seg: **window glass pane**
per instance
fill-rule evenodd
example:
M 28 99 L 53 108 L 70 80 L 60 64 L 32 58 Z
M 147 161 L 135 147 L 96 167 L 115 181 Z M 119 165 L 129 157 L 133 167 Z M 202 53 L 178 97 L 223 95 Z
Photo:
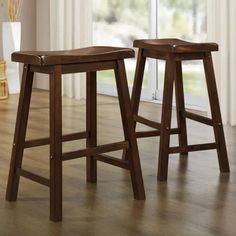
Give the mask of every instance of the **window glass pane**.
M 161 38 L 180 38 L 186 40 L 198 42 L 202 42 L 206 41 L 207 37 L 206 6 L 207 0 L 159 0 L 158 9 L 158 37 Z M 206 92 L 204 74 L 202 62 L 198 61 L 183 62 L 184 82 L 184 87 L 185 93 L 190 94 L 196 96 L 205 96 Z M 163 88 L 164 67 L 164 63 L 160 61 L 158 64 L 158 89 L 162 90 Z
M 148 36 L 149 13 L 148 12 L 148 0 L 93 0 L 93 41 L 94 45 L 106 45 L 126 47 L 132 47 L 133 43 L 133 40 L 140 38 L 147 38 Z M 113 71 L 107 71 L 98 73 L 98 83 L 114 84 L 115 83 Z M 126 66 L 128 81 L 129 85 L 132 85 L 133 81 L 135 68 L 136 64 L 136 59 L 128 59 L 126 62 Z M 147 86 L 148 81 L 147 77 L 148 72 L 148 68 L 146 67 L 144 82 L 144 87 Z

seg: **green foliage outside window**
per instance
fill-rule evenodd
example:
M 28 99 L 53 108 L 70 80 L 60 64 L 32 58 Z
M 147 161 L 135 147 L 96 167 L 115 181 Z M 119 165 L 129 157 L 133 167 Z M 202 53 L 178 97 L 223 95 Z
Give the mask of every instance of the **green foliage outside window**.
M 119 46 L 132 47 L 133 40 L 140 38 L 148 38 L 149 24 L 149 0 L 93 0 L 94 12 L 93 16 L 94 26 L 94 44 Z M 180 38 L 192 41 L 206 41 L 206 0 L 158 0 L 158 38 Z M 205 90 L 201 89 L 204 87 L 204 78 L 202 66 L 200 63 L 191 63 L 193 62 L 187 64 L 187 71 L 184 75 L 185 92 L 194 95 L 199 95 L 201 96 L 205 94 Z M 128 80 L 130 85 L 132 85 L 134 74 L 135 65 L 135 60 L 128 60 L 127 67 Z M 163 84 L 163 74 L 164 66 L 159 66 L 158 71 L 158 89 L 161 89 Z M 108 80 L 112 73 L 106 72 L 99 78 L 100 82 L 107 83 L 114 83 L 114 79 Z M 148 85 L 148 73 L 146 69 L 144 81 L 144 87 Z

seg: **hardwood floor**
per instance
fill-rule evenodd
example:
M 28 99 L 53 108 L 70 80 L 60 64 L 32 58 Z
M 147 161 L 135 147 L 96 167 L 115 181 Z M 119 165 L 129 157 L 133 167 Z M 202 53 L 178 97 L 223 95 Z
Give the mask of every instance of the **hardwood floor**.
M 130 236 L 184 235 L 223 236 L 236 235 L 236 131 L 236 127 L 225 127 L 225 132 L 231 170 L 230 175 L 219 175 L 218 163 L 216 151 L 207 151 L 190 153 L 188 158 L 172 155 L 170 159 L 169 168 L 168 182 L 156 182 L 158 148 L 159 138 L 147 138 L 138 140 L 146 193 L 147 201 L 134 201 L 133 197 L 129 172 L 103 163 L 98 163 L 98 184 L 86 184 L 85 159 L 81 159 L 64 162 L 63 173 L 63 222 L 55 224 L 49 221 L 49 192 L 47 188 L 31 181 L 21 178 L 18 201 L 14 203 L 5 202 L 5 194 L 13 136 L 18 96 L 14 95 L 5 101 L 0 101 L 0 236 L 64 235 L 71 236 L 77 235 Z M 120 141 L 123 136 L 117 98 L 98 96 L 98 143 L 103 144 L 109 141 Z M 38 90 L 33 93 L 27 136 L 31 138 L 48 136 L 48 93 Z M 63 98 L 63 133 L 82 131 L 85 126 L 85 101 L 78 101 L 68 98 Z M 49 150 L 47 146 L 26 150 L 23 163 L 25 168 L 47 177 L 48 173 Z M 212 129 L 189 120 L 188 125 L 188 136 L 190 141 L 199 143 L 213 139 Z M 140 111 L 144 116 L 160 121 L 160 104 L 142 103 Z M 85 141 L 75 141 L 63 145 L 64 150 L 74 150 L 84 145 Z M 120 152 L 115 152 L 116 157 L 122 156 Z M 176 143 L 176 138 L 172 138 L 172 144 Z M 138 125 L 139 130 L 144 128 Z

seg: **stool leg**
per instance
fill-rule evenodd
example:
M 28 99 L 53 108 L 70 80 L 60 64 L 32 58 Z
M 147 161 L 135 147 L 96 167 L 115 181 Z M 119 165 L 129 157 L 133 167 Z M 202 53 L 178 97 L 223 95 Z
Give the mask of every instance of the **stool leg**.
M 10 168 L 8 181 L 6 195 L 6 201 L 16 201 L 18 192 L 19 184 L 19 175 L 17 175 L 17 171 L 22 165 L 23 155 L 24 149 L 24 145 L 26 134 L 28 118 L 32 90 L 33 78 L 33 72 L 30 72 L 30 65 L 24 65 L 22 80 L 21 84 L 21 88 L 18 107 L 15 130 L 13 147 L 12 152 Z
M 212 117 L 214 131 L 216 143 L 218 144 L 217 152 L 220 170 L 222 172 L 228 172 L 230 171 L 227 152 L 224 134 L 222 121 L 219 103 L 217 89 L 214 72 L 213 64 L 212 60 L 211 53 L 206 53 L 206 55 L 203 61 L 204 61 L 204 66 L 207 85 L 210 104 Z
M 52 75 L 50 73 L 50 219 L 55 222 L 62 221 L 62 108 L 61 85 L 61 66 L 54 66 Z
M 163 97 L 162 112 L 161 124 L 160 137 L 159 152 L 158 173 L 158 180 L 163 181 L 167 181 L 168 167 L 169 152 L 170 134 L 171 122 L 172 106 L 173 90 L 173 86 L 176 70 L 176 64 L 173 58 L 171 57 L 166 60 L 165 76 L 164 85 Z
M 115 69 L 116 81 L 119 101 L 124 132 L 125 138 L 127 140 L 130 142 L 130 148 L 126 150 L 130 167 L 131 177 L 134 195 L 134 198 L 138 200 L 145 200 L 145 193 L 142 175 L 141 166 L 140 162 L 138 149 L 133 120 L 133 115 L 131 109 L 131 104 L 129 94 L 127 81 L 125 68 L 123 59 L 122 60 L 117 61 L 117 69 Z
M 89 72 L 87 73 L 86 84 L 87 82 L 86 91 L 87 95 L 86 96 L 86 129 L 88 134 L 87 143 L 87 148 L 96 146 L 97 144 L 97 96 L 96 89 L 97 91 L 96 80 L 96 72 Z M 89 155 L 87 158 L 86 162 L 87 166 L 87 181 L 90 182 L 96 182 L 97 180 L 97 162 L 93 156 Z
M 176 64 L 176 71 L 175 88 L 176 94 L 175 92 L 176 98 L 176 107 L 177 119 L 178 127 L 180 130 L 180 134 L 178 135 L 179 141 L 179 145 L 180 147 L 187 146 L 187 131 L 186 127 L 185 108 L 184 95 L 183 82 L 182 69 L 182 65 L 181 61 L 177 61 Z M 187 153 L 189 152 L 180 153 L 180 154 L 185 155 L 189 154 Z
M 143 55 L 143 50 L 141 49 L 139 49 L 138 55 L 136 68 L 134 81 L 132 94 L 131 99 L 131 105 L 133 112 L 134 115 L 138 115 L 138 112 L 140 100 L 142 87 L 144 72 L 146 62 L 146 58 Z M 135 123 L 136 125 L 136 122 Z
M 138 112 L 141 94 L 143 79 L 144 72 L 146 59 L 143 55 L 143 50 L 141 49 L 139 49 L 138 54 L 134 80 L 132 93 L 131 100 L 131 108 L 132 106 L 133 115 L 138 115 Z M 124 150 L 122 159 L 124 160 L 128 160 L 128 158 L 126 150 Z M 136 123 L 134 120 L 134 128 L 136 128 Z

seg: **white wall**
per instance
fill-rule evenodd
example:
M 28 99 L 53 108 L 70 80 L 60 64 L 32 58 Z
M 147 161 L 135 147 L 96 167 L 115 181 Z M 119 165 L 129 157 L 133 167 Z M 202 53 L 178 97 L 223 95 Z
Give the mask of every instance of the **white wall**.
M 36 0 L 25 0 L 23 1 L 22 12 L 19 20 L 22 24 L 22 31 L 21 46 L 21 50 L 35 50 L 36 48 Z M 6 0 L 0 0 L 0 60 L 2 57 L 2 22 L 7 21 L 8 21 L 8 17 L 7 2 Z
M 22 24 L 21 50 L 50 50 L 50 31 L 49 12 L 49 8 L 50 0 L 23 0 L 22 12 L 19 20 Z M 6 0 L 0 0 L 0 61 L 2 58 L 2 22 L 8 21 L 7 2 Z M 48 89 L 48 77 L 41 74 L 36 77 L 37 79 L 34 84 L 37 88 Z
M 23 0 L 22 12 L 21 16 L 19 20 L 22 24 L 22 39 L 21 50 L 50 50 L 50 0 Z M 8 20 L 7 17 L 7 0 L 0 0 L 0 60 L 2 57 L 2 30 L 1 23 Z M 38 74 L 36 76 L 37 79 L 34 83 L 34 87 L 44 89 L 48 89 L 49 85 L 48 75 Z
M 36 3 L 36 46 L 37 50 L 50 50 L 50 1 L 48 0 L 38 0 Z M 48 77 L 48 75 L 38 74 L 37 76 L 36 87 L 39 88 L 44 89 L 48 89 L 49 82 Z

